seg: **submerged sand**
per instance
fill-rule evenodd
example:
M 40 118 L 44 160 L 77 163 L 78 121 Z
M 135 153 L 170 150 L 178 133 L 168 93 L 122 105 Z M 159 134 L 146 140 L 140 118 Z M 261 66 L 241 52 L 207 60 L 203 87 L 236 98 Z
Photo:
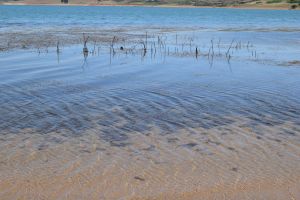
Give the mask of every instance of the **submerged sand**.
M 87 130 L 81 137 L 67 138 L 55 132 L 45 135 L 35 134 L 29 129 L 18 135 L 10 134 L 1 137 L 0 153 L 0 177 L 1 199 L 296 199 L 300 198 L 300 144 L 297 136 L 292 135 L 281 135 L 282 130 L 293 130 L 297 125 L 288 122 L 275 126 L 258 126 L 265 135 L 259 136 L 247 126 L 247 118 L 234 119 L 234 124 L 208 129 L 200 128 L 187 130 L 183 129 L 167 135 L 161 135 L 160 130 L 154 127 L 146 133 L 133 132 L 128 140 L 123 143 L 113 143 L 105 142 L 98 138 L 94 131 L 101 131 L 101 127 L 91 130 Z

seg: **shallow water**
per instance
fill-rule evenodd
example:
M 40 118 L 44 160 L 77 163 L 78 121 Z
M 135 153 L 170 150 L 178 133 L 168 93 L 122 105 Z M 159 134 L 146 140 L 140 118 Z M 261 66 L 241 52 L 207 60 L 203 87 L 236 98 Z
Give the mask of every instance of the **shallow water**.
M 239 32 L 195 29 L 180 30 L 181 26 L 164 32 L 160 37 L 167 37 L 164 48 L 170 51 L 157 50 L 156 54 L 149 50 L 145 54 L 141 51 L 125 53 L 119 50 L 114 55 L 106 44 L 99 44 L 101 48 L 85 57 L 82 53 L 82 46 L 77 44 L 63 46 L 58 54 L 55 48 L 39 51 L 35 49 L 0 51 L 0 199 L 31 198 L 43 199 L 183 199 L 229 199 L 295 199 L 299 198 L 300 156 L 300 93 L 299 32 L 294 30 L 289 32 L 278 30 L 265 32 L 240 30 Z M 287 27 L 292 28 L 299 13 L 287 11 L 265 11 L 265 17 L 271 22 L 256 27 L 272 29 Z M 123 12 L 138 10 L 137 14 L 149 9 L 143 17 L 162 11 L 156 8 L 124 8 Z M 232 40 L 243 47 L 230 50 L 231 60 L 224 56 Z M 104 14 L 119 8 L 81 8 Z M 166 9 L 169 13 L 185 12 L 183 19 L 191 17 L 187 9 Z M 256 14 L 264 15 L 261 11 L 233 11 L 245 16 Z M 131 28 L 126 27 L 126 34 L 136 34 L 138 25 L 133 23 Z M 41 7 L 48 15 L 62 8 L 54 7 Z M 283 12 L 291 14 L 272 20 L 266 17 L 273 13 L 277 18 Z M 9 7 L 7 11 L 17 9 L 36 9 L 40 7 Z M 58 22 L 49 20 L 49 24 L 32 24 L 37 28 Z M 213 40 L 216 55 L 211 57 L 211 40 Z M 72 7 L 67 12 L 79 13 L 79 7 Z M 210 9 L 190 9 L 191 12 L 201 11 L 210 13 Z M 194 51 L 196 45 L 201 53 L 196 58 Z M 88 18 L 78 21 L 80 27 L 87 22 Z M 238 17 L 233 24 L 238 28 L 241 22 Z M 216 15 L 210 15 L 204 24 L 209 23 Z M 156 37 L 149 37 L 149 45 L 156 41 Z M 229 15 L 228 11 L 220 9 L 221 15 Z M 37 12 L 24 17 L 30 20 Z M 123 42 L 118 42 L 115 48 L 119 49 Z M 89 42 L 88 48 L 93 50 L 93 43 Z M 145 25 L 152 22 L 146 21 L 137 23 Z M 63 23 L 74 24 L 71 19 Z M 126 46 L 137 45 L 133 41 Z M 194 43 L 188 46 L 191 37 Z M 215 22 L 218 29 L 223 26 Z M 67 33 L 69 27 L 61 29 Z M 152 33 L 158 34 L 160 27 Z M 14 21 L 14 17 L 8 17 L 10 21 Z M 143 47 L 138 43 L 138 50 Z M 97 28 L 92 30 L 97 33 Z

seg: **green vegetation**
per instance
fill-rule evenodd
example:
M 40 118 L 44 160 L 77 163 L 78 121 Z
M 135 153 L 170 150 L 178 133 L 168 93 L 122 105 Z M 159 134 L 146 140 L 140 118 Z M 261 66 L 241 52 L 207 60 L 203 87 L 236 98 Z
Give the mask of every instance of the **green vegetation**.
M 280 3 L 284 0 L 268 0 L 267 3 L 269 4 L 276 3 Z
M 0 2 L 8 2 L 10 0 L 0 0 Z
M 176 3 L 179 5 L 192 5 L 192 0 L 178 0 Z
M 300 5 L 300 0 L 288 0 L 288 3 L 295 4 L 296 4 Z
M 290 9 L 296 9 L 299 5 L 300 7 L 300 0 L 288 0 L 288 3 L 292 4 L 290 7 Z

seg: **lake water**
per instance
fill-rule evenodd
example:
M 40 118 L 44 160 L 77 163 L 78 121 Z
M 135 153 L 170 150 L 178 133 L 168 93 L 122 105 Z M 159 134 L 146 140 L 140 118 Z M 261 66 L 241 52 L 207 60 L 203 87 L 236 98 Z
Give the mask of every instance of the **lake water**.
M 300 11 L 175 8 L 127 7 L 74 7 L 40 6 L 0 6 L 0 90 L 0 199 L 28 198 L 47 199 L 200 199 L 284 199 L 300 197 Z M 91 36 L 87 43 L 88 53 L 83 53 L 83 37 Z
M 4 27 L 18 29 L 29 28 L 60 27 L 60 26 L 69 27 L 83 26 L 90 27 L 102 27 L 145 26 L 171 26 L 175 27 L 179 26 L 198 27 L 205 29 L 214 30 L 235 28 L 233 29 L 267 29 L 265 30 L 280 29 L 290 31 L 295 30 L 299 31 L 300 23 L 300 16 L 299 11 L 281 10 L 253 10 L 231 9 L 222 9 L 206 8 L 208 9 L 172 8 L 138 7 L 80 7 L 74 6 L 70 7 L 48 6 L 0 6 L 0 25 L 3 30 Z

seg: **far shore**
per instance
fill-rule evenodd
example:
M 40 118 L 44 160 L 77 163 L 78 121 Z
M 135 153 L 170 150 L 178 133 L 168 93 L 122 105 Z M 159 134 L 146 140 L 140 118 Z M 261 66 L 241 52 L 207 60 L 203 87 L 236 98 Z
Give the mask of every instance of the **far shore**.
M 0 5 L 10 5 L 29 6 L 33 5 L 40 6 L 92 6 L 107 7 L 111 6 L 122 7 L 153 7 L 174 8 L 217 8 L 238 9 L 248 9 L 269 10 L 299 10 L 299 8 L 293 9 L 290 8 L 288 4 L 269 5 L 263 4 L 264 5 L 249 4 L 229 6 L 200 6 L 186 5 L 166 4 L 157 5 L 141 4 L 75 4 L 77 3 L 64 4 L 42 3 L 14 3 L 6 2 L 4 3 L 0 3 Z

